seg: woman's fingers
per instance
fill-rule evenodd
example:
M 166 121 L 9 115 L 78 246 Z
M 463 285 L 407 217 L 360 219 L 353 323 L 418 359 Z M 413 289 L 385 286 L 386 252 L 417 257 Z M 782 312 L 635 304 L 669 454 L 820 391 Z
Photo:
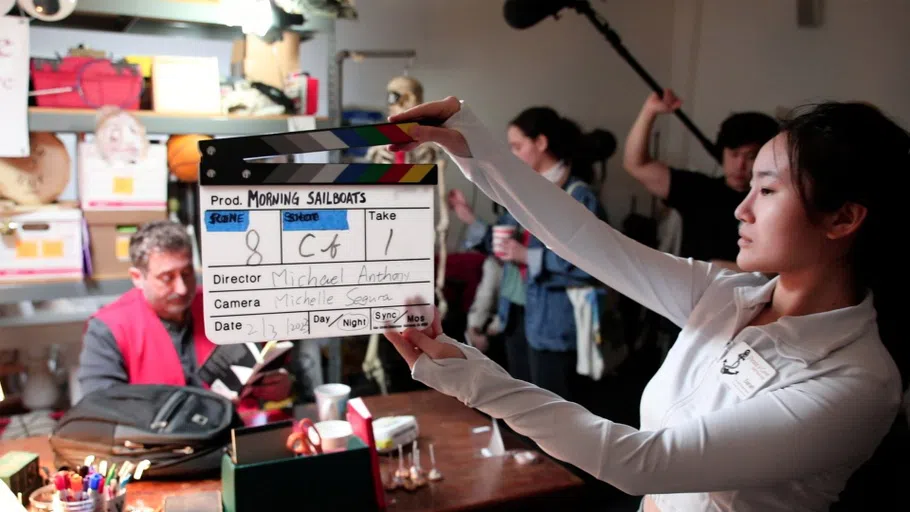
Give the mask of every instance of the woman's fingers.
M 421 104 L 406 110 L 389 118 L 389 122 L 395 123 L 419 120 L 424 119 L 439 119 L 445 121 L 460 110 L 460 101 L 452 95 L 442 100 L 438 100 Z
M 402 333 L 392 328 L 385 329 L 385 336 L 393 345 L 406 362 L 409 368 L 413 368 L 421 354 L 426 353 L 431 359 L 465 358 L 464 354 L 457 348 L 445 343 L 436 340 L 437 337 L 443 334 L 440 315 L 438 309 L 433 307 L 433 319 L 430 326 L 422 330 L 414 328 L 408 328 Z
M 387 147 L 391 151 L 402 151 L 407 152 L 411 151 L 421 144 L 416 142 L 412 142 L 405 144 L 392 144 Z
M 435 338 L 443 334 L 441 323 L 441 317 L 438 308 L 434 307 L 433 316 L 434 314 L 433 320 L 430 326 L 426 332 L 429 337 Z
M 449 344 L 438 341 L 415 329 L 407 329 L 403 334 L 404 341 L 409 342 L 421 352 L 426 353 L 431 359 L 465 358 L 464 354 L 457 348 Z
M 414 141 L 410 143 L 390 145 L 389 150 L 394 151 L 410 151 L 423 143 L 431 142 L 439 144 L 457 156 L 464 157 L 471 156 L 467 144 L 460 132 L 446 128 L 431 126 L 419 125 L 411 129 L 409 134 Z M 389 122 L 396 123 L 410 122 L 426 120 L 440 120 L 444 122 L 460 110 L 460 101 L 456 98 L 451 96 L 445 99 L 421 104 L 396 115 L 389 117 Z
M 461 133 L 453 129 L 447 128 L 420 125 L 412 128 L 409 133 L 410 136 L 415 142 L 397 146 L 403 148 L 413 148 L 420 144 L 430 142 L 438 144 L 442 146 L 457 156 L 464 157 L 469 157 L 470 155 L 466 141 Z M 403 150 L 407 151 L 411 149 L 396 149 L 389 147 L 393 150 Z
M 466 197 L 462 191 L 458 189 L 451 189 L 448 194 L 448 199 L 450 204 L 457 205 L 467 205 Z
M 409 367 L 409 368 L 413 368 L 421 353 L 420 349 L 407 339 L 400 333 L 392 329 L 387 329 L 384 334 L 386 338 L 390 341 L 398 352 L 405 360 Z

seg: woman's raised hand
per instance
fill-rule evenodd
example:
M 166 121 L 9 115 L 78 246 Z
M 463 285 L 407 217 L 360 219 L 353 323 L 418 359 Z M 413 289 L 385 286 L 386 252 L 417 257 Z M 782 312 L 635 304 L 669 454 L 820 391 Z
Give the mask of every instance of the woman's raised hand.
M 408 328 L 402 334 L 389 328 L 385 332 L 385 336 L 393 345 L 412 370 L 421 354 L 425 354 L 432 359 L 460 358 L 465 359 L 464 354 L 456 347 L 436 340 L 435 338 L 443 334 L 438 309 L 434 308 L 434 318 L 429 327 L 422 329 Z
M 415 141 L 407 144 L 395 144 L 388 148 L 393 151 L 409 151 L 426 142 L 432 142 L 440 145 L 456 156 L 465 157 L 471 156 L 467 143 L 461 133 L 450 128 L 420 125 L 413 128 L 409 134 Z M 452 95 L 445 99 L 424 103 L 390 117 L 388 121 L 394 123 L 417 122 L 424 120 L 435 120 L 444 122 L 461 109 L 460 101 Z
M 451 189 L 447 196 L 447 201 L 449 208 L 453 210 L 461 221 L 466 224 L 473 224 L 476 220 L 476 216 L 473 209 L 468 203 L 464 193 L 458 189 Z

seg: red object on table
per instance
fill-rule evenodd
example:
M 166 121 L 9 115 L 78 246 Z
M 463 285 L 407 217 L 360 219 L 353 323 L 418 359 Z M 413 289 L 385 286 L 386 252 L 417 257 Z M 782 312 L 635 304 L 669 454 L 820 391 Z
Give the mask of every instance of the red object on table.
M 310 76 L 306 76 L 306 102 L 304 114 L 307 115 L 316 115 L 318 108 L 319 86 L 319 80 Z
M 33 83 L 33 88 L 36 92 L 70 88 L 70 91 L 48 93 L 36 95 L 37 105 L 43 107 L 74 108 L 99 108 L 106 105 L 113 105 L 125 110 L 138 110 L 143 86 L 143 78 L 138 66 L 125 63 L 115 63 L 107 59 L 98 59 L 90 57 L 67 56 L 60 59 L 50 59 L 32 58 L 31 63 L 31 76 Z
M 370 451 L 372 470 L 378 510 L 383 511 L 387 508 L 379 461 L 372 424 L 373 424 L 373 416 L 361 398 L 357 397 L 348 401 L 346 415 L 346 420 L 351 424 L 354 434 L 362 440 L 367 446 Z

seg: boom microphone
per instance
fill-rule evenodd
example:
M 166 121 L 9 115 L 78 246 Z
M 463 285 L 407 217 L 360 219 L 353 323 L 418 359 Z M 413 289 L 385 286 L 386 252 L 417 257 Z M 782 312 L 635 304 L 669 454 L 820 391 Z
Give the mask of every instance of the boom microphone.
M 573 0 L 506 0 L 504 4 L 503 13 L 508 25 L 516 29 L 523 29 L 531 27 L 549 16 L 553 16 L 561 10 L 575 3 Z
M 618 35 L 609 25 L 604 18 L 591 7 L 589 0 L 505 0 L 503 14 L 508 25 L 516 29 L 526 29 L 538 23 L 549 16 L 555 16 L 561 10 L 565 8 L 572 8 L 589 20 L 619 54 L 650 87 L 653 91 L 660 95 L 664 91 L 660 86 L 632 55 L 623 44 Z M 722 160 L 722 153 L 692 122 L 680 108 L 673 113 L 695 136 L 706 150 L 719 164 Z

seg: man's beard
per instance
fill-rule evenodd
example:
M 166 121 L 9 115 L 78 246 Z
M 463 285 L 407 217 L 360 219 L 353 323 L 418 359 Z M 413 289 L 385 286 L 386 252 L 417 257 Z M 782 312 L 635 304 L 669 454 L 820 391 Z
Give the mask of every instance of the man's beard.
M 171 294 L 153 301 L 149 296 L 150 294 L 147 290 L 145 294 L 148 302 L 155 305 L 155 309 L 163 313 L 170 314 L 178 314 L 188 310 L 195 296 L 195 290 L 184 296 L 177 294 Z
M 172 294 L 168 296 L 165 300 L 168 308 L 175 308 L 180 307 L 181 309 L 185 309 L 189 307 L 194 297 L 195 293 L 194 291 L 183 296 L 176 294 Z

